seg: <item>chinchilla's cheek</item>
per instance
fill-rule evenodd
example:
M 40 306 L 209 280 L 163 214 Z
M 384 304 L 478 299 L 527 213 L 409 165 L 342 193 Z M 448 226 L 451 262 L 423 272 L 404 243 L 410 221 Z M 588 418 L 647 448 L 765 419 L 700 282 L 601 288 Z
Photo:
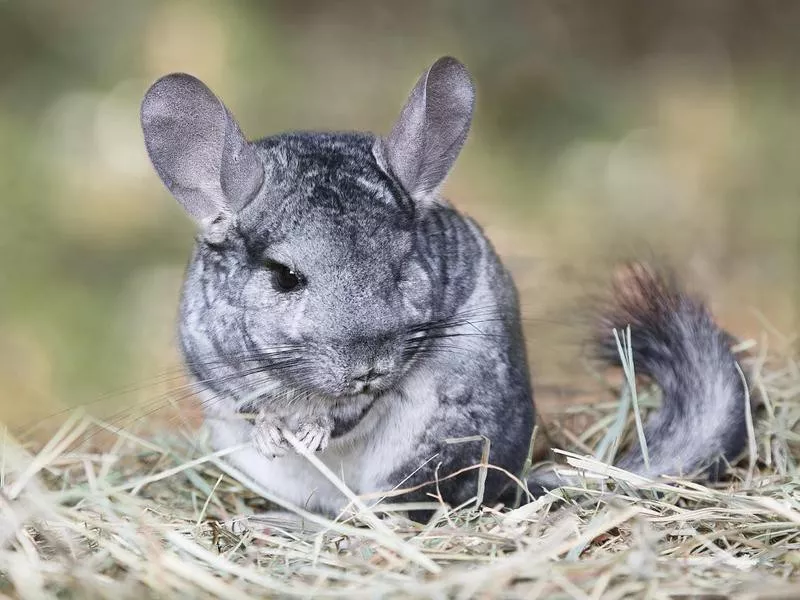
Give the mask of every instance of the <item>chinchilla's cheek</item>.
M 399 304 L 399 308 L 407 321 L 412 323 L 426 320 L 430 318 L 434 308 L 434 295 L 431 275 L 417 263 L 410 265 L 404 279 L 399 282 L 398 287 L 399 294 L 397 300 Z
M 331 397 L 338 397 L 344 392 L 345 372 L 341 366 L 340 357 L 330 355 L 336 353 L 328 351 L 322 351 L 312 345 L 304 345 L 296 351 L 292 353 L 291 366 L 287 368 L 287 364 L 284 358 L 279 375 L 284 382 L 295 387 L 305 393 L 316 393 Z
M 267 354 L 271 354 L 292 343 L 291 338 L 286 335 L 280 316 L 271 311 L 262 309 L 251 309 L 244 312 L 243 319 L 245 334 L 250 341 L 251 351 Z
M 272 287 L 268 273 L 260 270 L 256 270 L 251 273 L 244 282 L 241 294 L 241 304 L 244 309 L 251 311 L 269 310 L 275 303 L 275 293 Z

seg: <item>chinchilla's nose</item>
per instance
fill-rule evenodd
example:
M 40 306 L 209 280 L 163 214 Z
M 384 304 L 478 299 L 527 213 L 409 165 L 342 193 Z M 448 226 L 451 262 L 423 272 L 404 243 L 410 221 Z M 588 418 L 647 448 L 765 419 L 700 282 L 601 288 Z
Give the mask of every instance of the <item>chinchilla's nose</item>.
M 352 367 L 346 375 L 347 385 L 354 393 L 365 393 L 383 388 L 391 380 L 394 369 L 394 365 L 390 358 L 380 358 L 370 361 L 365 361 L 359 362 Z

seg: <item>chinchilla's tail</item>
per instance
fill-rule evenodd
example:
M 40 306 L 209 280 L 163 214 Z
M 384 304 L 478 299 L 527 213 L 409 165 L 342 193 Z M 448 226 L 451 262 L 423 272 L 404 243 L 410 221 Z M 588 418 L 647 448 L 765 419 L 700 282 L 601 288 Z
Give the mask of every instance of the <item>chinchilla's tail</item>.
M 670 276 L 659 273 L 637 262 L 622 269 L 615 280 L 611 299 L 601 311 L 593 342 L 599 358 L 606 364 L 620 366 L 621 360 L 613 329 L 617 330 L 622 338 L 629 325 L 635 375 L 643 375 L 656 383 L 662 391 L 662 405 L 650 417 L 644 428 L 648 461 L 637 438 L 616 466 L 647 477 L 663 475 L 690 476 L 701 474 L 714 479 L 726 463 L 740 455 L 746 442 L 746 382 L 730 348 L 735 340 L 716 324 L 704 303 L 684 292 Z M 530 485 L 551 488 L 560 480 L 551 474 L 531 474 Z

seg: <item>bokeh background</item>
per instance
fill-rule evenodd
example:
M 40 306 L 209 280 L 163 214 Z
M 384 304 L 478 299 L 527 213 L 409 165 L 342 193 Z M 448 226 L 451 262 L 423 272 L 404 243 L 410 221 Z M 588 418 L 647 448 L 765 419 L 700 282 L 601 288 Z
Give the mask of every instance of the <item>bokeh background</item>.
M 79 404 L 99 412 L 142 414 L 180 396 L 173 326 L 182 271 L 192 242 L 193 227 L 151 171 L 137 122 L 140 98 L 154 78 L 171 71 L 188 71 L 204 79 L 230 105 L 250 138 L 291 129 L 362 129 L 387 132 L 418 75 L 439 55 L 453 54 L 469 65 L 478 86 L 478 107 L 471 138 L 445 189 L 447 197 L 479 220 L 517 275 L 522 290 L 531 357 L 545 408 L 577 367 L 572 309 L 605 278 L 615 259 L 640 254 L 667 259 L 710 300 L 721 320 L 738 334 L 791 345 L 798 301 L 799 159 L 800 3 L 788 1 L 682 0 L 661 3 L 627 0 L 378 2 L 373 0 L 258 2 L 82 0 L 4 0 L 0 10 L 0 420 L 19 427 Z

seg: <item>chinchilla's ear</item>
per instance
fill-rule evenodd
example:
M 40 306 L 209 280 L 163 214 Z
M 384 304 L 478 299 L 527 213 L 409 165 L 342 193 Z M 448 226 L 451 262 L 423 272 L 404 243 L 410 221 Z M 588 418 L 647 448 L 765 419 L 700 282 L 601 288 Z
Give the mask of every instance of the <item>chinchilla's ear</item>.
M 141 108 L 141 121 L 146 147 L 151 160 L 162 181 L 193 218 L 200 223 L 207 223 L 221 214 L 233 213 L 242 207 L 256 194 L 263 182 L 264 174 L 263 166 L 254 149 L 243 136 L 238 125 L 224 105 L 205 84 L 191 75 L 176 73 L 162 77 L 153 84 L 145 95 Z
M 421 200 L 435 193 L 444 180 L 455 161 L 466 138 L 472 120 L 475 92 L 471 77 L 465 66 L 452 57 L 443 57 L 436 61 L 418 81 L 390 134 L 378 142 L 376 151 L 379 161 L 397 177 L 409 193 L 416 199 Z

